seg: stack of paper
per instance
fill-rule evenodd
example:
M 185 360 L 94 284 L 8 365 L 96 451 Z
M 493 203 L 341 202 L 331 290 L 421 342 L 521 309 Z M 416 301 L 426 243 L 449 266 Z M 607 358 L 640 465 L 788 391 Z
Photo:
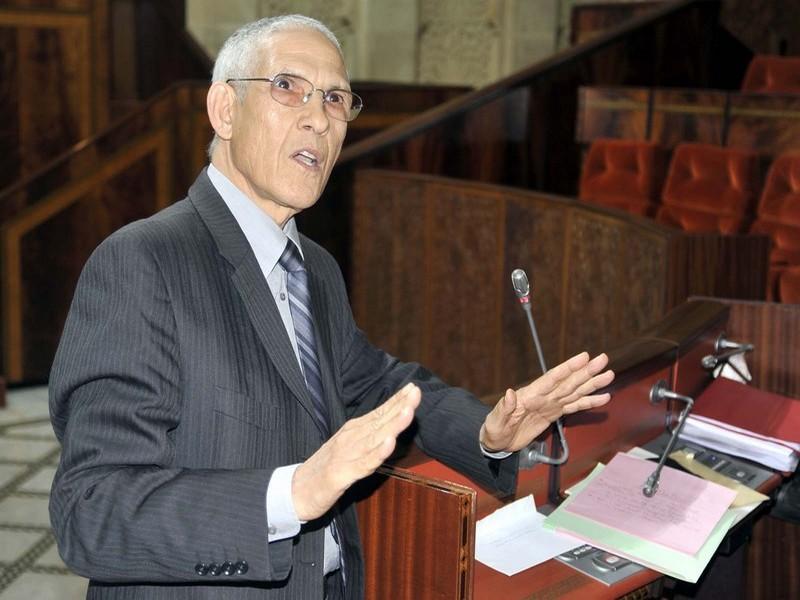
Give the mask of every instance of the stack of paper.
M 736 517 L 734 512 L 727 510 L 736 495 L 734 491 L 668 467 L 663 468 L 659 489 L 653 498 L 642 495 L 642 486 L 655 467 L 653 463 L 619 453 L 605 468 L 599 465 L 589 477 L 575 488 L 574 493 L 545 520 L 545 526 L 569 533 L 593 545 L 676 578 L 692 582 L 697 581 Z
M 698 398 L 681 434 L 682 438 L 725 453 L 750 459 L 775 469 L 790 472 L 796 469 L 800 455 L 800 401 L 724 379 L 717 379 L 710 384 Z
M 681 432 L 681 438 L 724 453 L 749 459 L 779 471 L 792 472 L 796 469 L 800 455 L 800 444 L 763 435 L 712 419 L 696 415 L 689 415 Z

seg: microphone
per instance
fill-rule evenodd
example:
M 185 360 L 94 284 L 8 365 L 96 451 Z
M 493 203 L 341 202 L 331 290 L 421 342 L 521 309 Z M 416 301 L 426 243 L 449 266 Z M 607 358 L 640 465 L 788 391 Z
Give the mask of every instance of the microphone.
M 569 456 L 569 451 L 563 430 L 562 420 L 558 418 L 556 425 L 559 439 L 563 454 L 557 458 L 548 456 L 546 442 L 533 442 L 527 447 L 520 451 L 520 469 L 530 469 L 538 463 L 543 463 L 551 465 L 560 465 L 565 463 Z M 511 273 L 512 286 L 521 306 L 525 312 L 538 357 L 542 374 L 546 373 L 547 369 L 532 313 L 530 298 L 530 285 L 526 272 L 521 269 L 516 269 Z
M 751 377 L 746 376 L 730 359 L 740 354 L 744 354 L 750 352 L 754 349 L 754 345 L 747 343 L 737 343 L 727 339 L 724 332 L 717 339 L 714 346 L 715 354 L 710 354 L 702 357 L 701 362 L 702 367 L 709 371 L 714 371 L 717 367 L 727 365 L 741 377 L 743 381 L 749 381 Z
M 678 424 L 672 432 L 670 439 L 660 458 L 657 466 L 653 473 L 647 479 L 641 491 L 645 497 L 650 498 L 654 496 L 658 489 L 661 471 L 667 458 L 671 452 L 678 438 L 690 411 L 692 409 L 694 401 L 691 397 L 676 393 L 668 389 L 666 380 L 659 380 L 652 387 L 649 395 L 651 404 L 657 404 L 665 399 L 678 400 L 687 404 L 681 413 L 678 420 Z
M 525 271 L 518 268 L 513 271 L 511 275 L 512 283 L 513 288 L 522 308 L 526 314 L 529 326 L 534 342 L 542 373 L 543 374 L 547 371 L 542 350 L 536 328 L 531 309 L 530 296 L 530 287 L 529 280 Z

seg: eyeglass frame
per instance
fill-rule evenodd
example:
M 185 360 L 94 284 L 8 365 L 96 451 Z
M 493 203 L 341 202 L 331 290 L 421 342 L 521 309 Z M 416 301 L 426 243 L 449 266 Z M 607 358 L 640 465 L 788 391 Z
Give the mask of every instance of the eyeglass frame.
M 250 82 L 257 81 L 270 83 L 270 96 L 277 102 L 282 105 L 292 108 L 298 108 L 303 105 L 307 104 L 313 93 L 318 92 L 322 93 L 322 98 L 323 108 L 329 101 L 327 98 L 328 94 L 335 92 L 345 92 L 351 95 L 354 101 L 352 105 L 356 105 L 356 99 L 360 104 L 356 111 L 355 116 L 348 120 L 342 120 L 331 114 L 326 110 L 325 112 L 333 119 L 345 122 L 352 122 L 360 113 L 364 106 L 363 99 L 353 91 L 342 88 L 333 88 L 326 90 L 316 87 L 312 82 L 305 78 L 295 74 L 282 72 L 270 77 L 256 77 L 234 78 L 226 79 L 225 83 L 228 84 L 232 82 Z M 284 104 L 277 99 L 272 93 L 274 86 L 274 80 L 282 76 L 297 79 L 304 81 L 311 86 L 311 91 L 302 96 L 302 104 L 296 106 Z M 350 113 L 354 110 L 351 106 Z

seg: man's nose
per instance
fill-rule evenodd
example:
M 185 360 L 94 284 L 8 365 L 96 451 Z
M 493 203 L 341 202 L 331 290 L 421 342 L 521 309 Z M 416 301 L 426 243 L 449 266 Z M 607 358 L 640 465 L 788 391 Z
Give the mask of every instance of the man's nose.
M 302 109 L 303 113 L 300 123 L 302 127 L 311 129 L 320 134 L 324 134 L 330 128 L 330 118 L 327 113 L 324 103 L 324 92 L 321 90 L 313 90 L 306 95 Z M 319 91 L 319 96 L 316 95 Z

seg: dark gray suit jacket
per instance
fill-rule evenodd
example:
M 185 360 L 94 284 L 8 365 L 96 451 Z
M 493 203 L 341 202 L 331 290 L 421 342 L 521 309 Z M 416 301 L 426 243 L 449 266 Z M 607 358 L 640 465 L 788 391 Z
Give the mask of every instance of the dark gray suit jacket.
M 323 529 L 327 519 L 307 524 L 296 538 L 268 544 L 265 493 L 273 469 L 302 461 L 324 442 L 311 417 L 311 400 L 275 303 L 253 253 L 234 218 L 203 171 L 185 199 L 150 218 L 124 227 L 103 242 L 89 259 L 80 278 L 51 374 L 50 388 L 51 416 L 63 453 L 51 494 L 51 517 L 62 558 L 74 571 L 92 579 L 89 598 L 322 598 Z M 319 358 L 334 431 L 348 418 L 371 410 L 411 379 L 424 390 L 415 425 L 415 442 L 431 455 L 464 472 L 480 484 L 510 492 L 515 484 L 516 460 L 491 461 L 482 456 L 476 440 L 487 409 L 466 392 L 446 386 L 418 365 L 400 362 L 370 345 L 353 321 L 340 271 L 330 255 L 307 238 L 303 239 L 317 333 Z M 363 596 L 363 571 L 355 513 L 352 506 L 340 506 L 350 599 Z M 246 574 L 198 575 L 195 565 L 247 562 Z

